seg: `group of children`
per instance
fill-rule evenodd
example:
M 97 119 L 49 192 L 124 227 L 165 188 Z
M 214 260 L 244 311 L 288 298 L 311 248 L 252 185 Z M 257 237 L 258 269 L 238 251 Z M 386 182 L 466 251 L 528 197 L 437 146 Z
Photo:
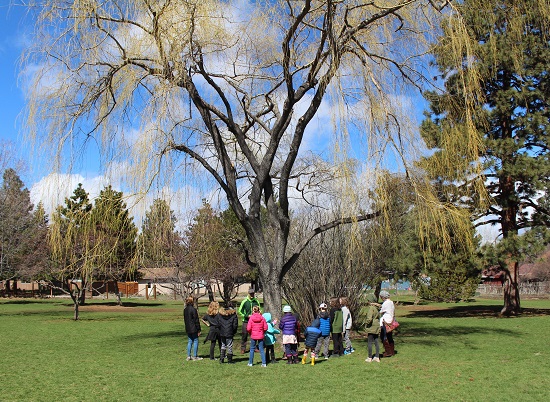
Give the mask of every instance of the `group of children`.
M 252 290 L 241 304 L 239 310 L 243 320 L 243 341 L 241 345 L 241 353 L 245 353 L 247 337 L 250 337 L 250 346 L 248 366 L 253 366 L 255 351 L 260 353 L 262 367 L 266 367 L 268 363 L 276 363 L 275 350 L 276 335 L 281 333 L 287 365 L 299 363 L 298 352 L 298 345 L 300 333 L 299 322 L 289 305 L 283 306 L 283 315 L 279 321 L 273 319 L 269 312 L 262 313 Z M 301 363 L 306 365 L 308 353 L 311 358 L 311 365 L 315 365 L 315 360 L 323 354 L 325 359 L 329 359 L 329 342 L 333 339 L 333 351 L 331 358 L 354 353 L 350 336 L 352 320 L 347 298 L 332 297 L 329 302 L 330 311 L 326 303 L 321 303 L 318 308 L 318 316 L 304 330 L 305 348 Z M 224 308 L 214 301 L 210 303 L 207 313 L 201 320 L 210 328 L 205 341 L 210 341 L 210 359 L 215 360 L 214 354 L 217 343 L 220 350 L 220 363 L 233 363 L 233 340 L 238 328 L 237 313 L 231 303 Z M 380 331 L 378 304 L 373 300 L 369 305 L 367 316 L 368 350 L 369 356 L 367 361 L 379 361 L 378 335 Z M 188 348 L 188 360 L 200 360 L 195 349 L 195 357 L 191 357 L 190 342 Z M 197 335 L 187 332 L 188 324 L 186 319 L 186 330 L 190 339 L 196 343 Z M 197 322 L 190 325 L 196 332 Z M 373 343 L 376 353 L 372 354 Z

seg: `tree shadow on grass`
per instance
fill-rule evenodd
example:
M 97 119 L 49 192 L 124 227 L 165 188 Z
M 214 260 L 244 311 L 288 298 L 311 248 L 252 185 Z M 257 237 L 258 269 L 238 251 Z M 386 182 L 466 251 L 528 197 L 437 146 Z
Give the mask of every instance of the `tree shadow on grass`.
M 496 305 L 465 305 L 467 306 L 446 307 L 441 309 L 431 308 L 425 308 L 413 309 L 408 313 L 407 318 L 473 318 L 477 317 L 480 318 L 501 317 L 500 312 L 503 307 Z M 517 317 L 532 316 L 550 316 L 550 309 L 523 308 L 520 315 Z
M 154 332 L 133 334 L 131 335 L 124 335 L 119 338 L 122 344 L 123 343 L 140 341 L 146 339 L 159 339 L 164 338 L 162 339 L 173 338 L 180 338 L 185 341 L 185 344 L 187 344 L 187 337 L 185 331 L 181 330 L 171 330 L 173 331 Z
M 44 303 L 44 299 L 0 299 L 0 305 L 12 305 L 10 304 L 18 305 L 35 304 Z
M 470 325 L 464 326 L 459 326 L 439 325 L 435 323 L 412 322 L 401 325 L 398 330 L 394 331 L 394 338 L 398 343 L 399 339 L 409 344 L 419 344 L 427 346 L 435 346 L 447 343 L 450 338 L 455 341 L 460 339 L 466 342 L 467 335 L 481 335 L 489 337 L 494 336 L 502 336 L 517 337 L 523 335 L 521 329 L 515 330 L 499 328 L 494 328 L 486 326 L 474 326 Z M 367 337 L 355 340 L 353 341 L 367 345 Z

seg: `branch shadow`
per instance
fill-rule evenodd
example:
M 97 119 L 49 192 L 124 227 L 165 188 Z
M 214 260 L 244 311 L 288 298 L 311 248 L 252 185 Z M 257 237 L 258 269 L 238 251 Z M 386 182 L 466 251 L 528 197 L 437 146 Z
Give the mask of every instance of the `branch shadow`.
M 500 313 L 502 306 L 496 305 L 467 305 L 465 306 L 447 307 L 440 309 L 416 309 L 409 312 L 406 318 L 489 318 L 498 318 L 502 317 Z M 532 316 L 550 316 L 550 309 L 530 308 L 523 308 L 517 317 Z

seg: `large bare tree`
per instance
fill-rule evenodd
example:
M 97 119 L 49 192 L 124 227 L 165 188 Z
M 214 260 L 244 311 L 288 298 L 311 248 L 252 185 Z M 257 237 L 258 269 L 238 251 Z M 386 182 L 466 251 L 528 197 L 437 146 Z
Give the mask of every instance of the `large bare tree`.
M 301 240 L 288 245 L 292 198 L 300 196 L 319 207 L 331 198 L 309 196 L 324 189 L 325 179 L 332 177 L 346 178 L 350 171 L 347 161 L 353 138 L 365 138 L 368 159 L 362 162 L 372 167 L 389 161 L 391 168 L 408 168 L 409 148 L 416 142 L 406 136 L 416 131 L 407 126 L 408 112 L 401 102 L 427 83 L 427 64 L 422 58 L 438 28 L 440 19 L 455 11 L 450 1 L 420 0 L 366 1 L 362 0 L 316 1 L 311 0 L 254 2 L 203 0 L 36 0 L 37 16 L 37 34 L 26 59 L 27 72 L 34 72 L 34 81 L 29 87 L 29 127 L 32 133 L 47 134 L 61 156 L 64 146 L 78 147 L 92 139 L 102 145 L 104 162 L 133 161 L 139 183 L 149 184 L 160 175 L 179 176 L 198 183 L 192 167 L 200 167 L 223 193 L 246 232 L 264 290 L 265 308 L 277 314 L 281 305 L 281 281 L 313 236 L 338 225 L 370 219 L 379 213 L 351 203 L 346 214 L 309 231 Z M 469 47 L 465 30 L 454 37 L 452 53 Z M 338 150 L 336 162 L 319 154 L 329 148 Z M 314 134 L 331 132 L 333 141 L 323 144 Z M 308 134 L 311 145 L 306 147 L 303 142 Z M 425 195 L 428 204 L 436 198 Z M 390 147 L 396 151 L 386 159 Z M 473 130 L 471 144 L 477 144 Z

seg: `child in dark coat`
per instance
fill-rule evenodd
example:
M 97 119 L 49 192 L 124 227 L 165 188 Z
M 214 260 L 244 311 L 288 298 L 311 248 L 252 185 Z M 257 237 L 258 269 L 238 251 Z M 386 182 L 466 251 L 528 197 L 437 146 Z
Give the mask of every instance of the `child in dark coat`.
M 227 355 L 227 363 L 233 364 L 233 340 L 238 328 L 238 318 L 236 314 L 236 311 L 230 302 L 225 308 L 220 308 L 217 318 L 219 325 L 219 333 L 221 342 L 220 363 L 224 363 L 225 358 Z
M 302 364 L 306 364 L 308 350 L 311 354 L 311 365 L 313 366 L 315 363 L 315 357 L 316 359 L 315 351 L 319 337 L 321 336 L 321 330 L 313 325 L 306 328 L 304 333 L 305 341 L 305 345 L 304 354 L 302 360 Z

